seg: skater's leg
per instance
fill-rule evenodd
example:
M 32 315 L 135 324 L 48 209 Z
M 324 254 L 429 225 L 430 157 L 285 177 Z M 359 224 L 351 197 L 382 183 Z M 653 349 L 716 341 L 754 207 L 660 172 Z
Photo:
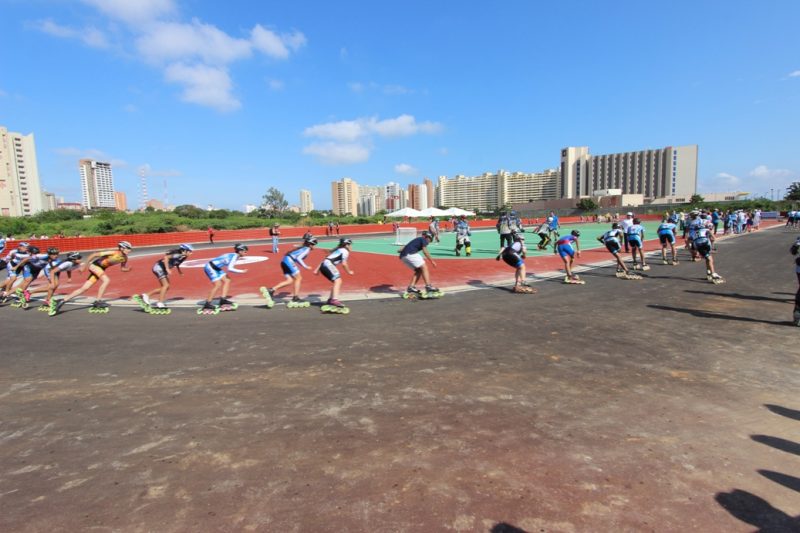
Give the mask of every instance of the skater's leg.
M 105 274 L 100 277 L 100 284 L 97 295 L 97 300 L 102 300 L 104 293 L 110 282 L 110 278 Z
M 228 276 L 225 276 L 222 280 L 221 300 L 224 300 L 228 298 L 229 293 L 229 289 L 231 280 Z
M 299 297 L 300 290 L 302 278 L 302 275 L 298 273 L 293 279 L 292 282 L 293 297 Z
M 420 267 L 419 268 L 420 272 L 420 276 L 421 276 L 426 286 L 430 285 L 430 279 L 428 269 L 426 264 L 424 264 Z M 419 280 L 419 276 L 418 275 L 417 280 Z
M 333 285 L 331 290 L 330 299 L 333 300 L 337 300 L 342 282 L 342 278 L 336 278 L 338 279 L 334 280 Z

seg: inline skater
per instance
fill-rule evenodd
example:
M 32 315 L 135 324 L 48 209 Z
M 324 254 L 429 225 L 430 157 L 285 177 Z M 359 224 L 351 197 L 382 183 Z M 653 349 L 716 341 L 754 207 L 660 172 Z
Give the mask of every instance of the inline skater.
M 39 309 L 41 311 L 49 311 L 53 295 L 59 286 L 61 273 L 65 271 L 70 281 L 72 276 L 72 271 L 80 268 L 82 256 L 79 252 L 72 252 L 67 255 L 65 259 L 55 258 L 54 260 L 48 261 L 44 268 L 43 273 L 47 281 L 47 285 L 28 291 L 32 294 L 40 292 L 46 292 L 45 299 Z
M 433 241 L 433 235 L 428 231 L 423 231 L 421 236 L 413 239 L 402 248 L 399 253 L 400 260 L 406 265 L 414 271 L 407 289 L 403 295 L 404 298 L 423 297 L 438 297 L 442 295 L 438 288 L 431 286 L 428 269 L 423 256 L 428 259 L 433 267 L 436 267 L 436 263 L 430 255 L 427 249 L 428 244 Z M 425 284 L 425 293 L 415 287 L 421 278 Z
M 549 235 L 550 231 L 548 222 L 544 221 L 536 230 L 536 233 L 540 240 L 537 246 L 537 250 L 545 250 L 550 242 L 551 240 Z
M 235 268 L 237 261 L 248 253 L 249 249 L 246 245 L 238 243 L 233 246 L 233 252 L 221 255 L 211 260 L 205 265 L 204 270 L 206 275 L 212 283 L 212 287 L 207 298 L 202 307 L 197 310 L 197 314 L 215 314 L 222 310 L 229 311 L 234 310 L 239 306 L 228 298 L 231 279 L 227 274 L 231 272 L 238 273 L 245 273 L 247 270 Z M 220 292 L 219 305 L 215 307 L 212 303 L 218 292 Z
M 560 256 L 564 264 L 566 275 L 564 279 L 564 283 L 573 284 L 582 284 L 586 283 L 573 273 L 572 268 L 575 256 L 580 257 L 580 246 L 579 242 L 580 232 L 577 230 L 572 230 L 570 234 L 561 237 L 557 240 L 555 245 L 557 252 Z
M 641 270 L 645 271 L 651 268 L 646 264 L 645 257 L 643 253 L 643 246 L 645 231 L 639 218 L 633 218 L 632 223 L 627 229 L 627 240 L 633 259 L 633 270 L 639 269 L 639 265 L 637 262 L 637 252 L 641 262 Z
M 350 276 L 355 274 L 350 268 L 348 262 L 349 256 L 352 250 L 352 240 L 347 238 L 341 238 L 338 245 L 330 254 L 329 253 L 314 271 L 315 276 L 321 272 L 324 277 L 333 283 L 329 299 L 322 307 L 322 312 L 333 312 L 348 313 L 349 310 L 338 298 L 342 282 L 341 274 L 337 268 L 339 264 Z
M 456 246 L 455 250 L 456 256 L 460 256 L 460 251 L 463 246 L 465 249 L 465 254 L 467 257 L 471 256 L 471 229 L 465 215 L 461 215 L 459 220 L 454 223 L 454 229 L 456 233 Z
M 285 254 L 285 255 L 280 265 L 285 278 L 283 281 L 268 289 L 262 288 L 261 293 L 268 302 L 268 308 L 274 305 L 273 295 L 278 289 L 292 284 L 292 299 L 286 306 L 290 308 L 303 307 L 309 307 L 311 303 L 301 300 L 299 296 L 302 280 L 302 275 L 298 265 L 307 270 L 311 270 L 311 267 L 306 264 L 304 260 L 319 242 L 316 238 L 312 237 L 303 241 L 303 245 Z
M 518 293 L 534 293 L 537 291 L 526 283 L 526 270 L 525 261 L 527 250 L 524 240 L 524 236 L 520 233 L 515 231 L 512 234 L 512 242 L 511 246 L 505 246 L 501 248 L 496 258 L 498 261 L 502 259 L 504 262 L 515 269 L 515 281 L 512 291 Z
M 40 253 L 38 247 L 30 247 L 30 253 L 27 258 L 20 262 L 17 268 L 22 270 L 23 280 L 19 287 L 16 289 L 17 305 L 23 308 L 27 308 L 31 298 L 31 293 L 28 289 L 33 281 L 37 279 L 40 274 L 47 264 L 58 259 L 59 249 L 50 247 L 46 253 Z
M 18 244 L 16 249 L 10 251 L 3 260 L 5 264 L 7 276 L 0 288 L 0 303 L 6 302 L 15 284 L 18 280 L 22 272 L 18 267 L 22 261 L 26 259 L 29 255 L 29 250 L 30 246 L 28 242 L 23 241 Z
M 678 265 L 676 247 L 675 249 L 676 225 L 667 218 L 664 218 L 656 230 L 660 241 L 662 261 L 664 265 L 668 264 L 666 249 L 669 245 L 671 252 L 671 265 Z
M 706 276 L 707 280 L 715 284 L 723 284 L 725 280 L 716 272 L 712 255 L 712 245 L 715 240 L 713 230 L 703 225 L 696 227 L 693 242 L 693 246 L 697 254 L 705 260 L 706 264 Z
M 618 222 L 614 222 L 609 230 L 597 238 L 614 257 L 617 263 L 616 274 L 617 278 L 634 279 L 641 279 L 641 276 L 631 273 L 620 256 L 623 238 L 623 233 Z
M 131 269 L 127 267 L 128 255 L 133 248 L 128 241 L 119 241 L 117 250 L 104 251 L 91 254 L 85 263 L 80 266 L 80 272 L 88 268 L 90 273 L 86 282 L 80 287 L 62 299 L 58 300 L 51 298 L 51 304 L 50 315 L 53 316 L 59 313 L 65 303 L 86 292 L 99 280 L 100 284 L 96 298 L 89 311 L 96 313 L 108 313 L 109 303 L 101 300 L 110 282 L 110 277 L 104 272 L 110 267 L 119 264 L 124 273 Z
M 180 266 L 192 253 L 195 249 L 189 244 L 181 244 L 179 247 L 168 251 L 154 264 L 151 270 L 159 283 L 159 287 L 141 295 L 134 295 L 133 299 L 147 312 L 153 312 L 156 314 L 169 314 L 170 310 L 166 305 L 166 294 L 170 287 L 169 278 L 173 270 L 177 270 L 179 275 L 183 275 Z M 152 306 L 150 296 L 159 293 L 159 300 Z

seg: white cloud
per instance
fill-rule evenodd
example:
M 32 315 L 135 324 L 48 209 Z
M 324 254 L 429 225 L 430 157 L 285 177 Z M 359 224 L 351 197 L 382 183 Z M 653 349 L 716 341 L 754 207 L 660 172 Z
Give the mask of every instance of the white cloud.
M 445 156 L 449 155 L 449 149 L 446 147 L 443 147 L 439 148 L 438 152 L 440 155 Z
M 269 79 L 271 80 L 267 80 L 268 85 L 271 90 L 276 91 L 280 91 L 284 89 L 285 87 L 285 83 L 281 80 L 273 79 Z
M 86 149 L 82 149 L 74 147 L 64 147 L 60 148 L 55 148 L 54 152 L 59 155 L 73 159 L 90 159 L 108 163 L 117 168 L 124 167 L 128 165 L 126 161 L 121 159 L 115 158 L 103 151 L 95 148 Z
M 413 91 L 410 89 L 400 85 L 384 85 L 383 90 L 384 94 L 391 95 L 402 95 L 411 94 Z
M 148 177 L 177 177 L 182 176 L 182 172 L 175 170 L 153 170 L 151 166 L 147 163 L 139 166 L 136 173 L 144 173 Z
M 360 93 L 364 91 L 365 88 L 363 84 L 359 82 L 350 82 L 352 83 L 348 83 L 348 88 L 349 86 L 350 90 L 356 93 Z
M 794 173 L 787 169 L 771 169 L 764 165 L 760 165 L 750 171 L 749 175 L 760 179 L 764 179 L 785 178 L 790 176 Z
M 185 101 L 214 108 L 224 112 L 233 111 L 240 108 L 241 104 L 232 94 L 232 82 L 226 70 L 220 67 L 214 67 L 202 64 L 188 65 L 181 63 L 175 63 L 168 66 L 165 71 L 165 78 L 168 82 L 181 84 L 185 87 L 180 98 Z
M 412 176 L 417 175 L 418 169 L 409 164 L 402 163 L 394 166 L 394 171 L 399 174 L 407 175 L 408 176 Z
M 177 0 L 80 0 L 85 4 L 98 10 L 111 19 L 127 23 L 135 50 L 140 58 L 146 62 L 163 68 L 166 82 L 183 84 L 182 100 L 224 111 L 239 109 L 242 105 L 232 94 L 233 85 L 228 68 L 231 63 L 252 57 L 255 52 L 276 59 L 285 60 L 307 44 L 306 36 L 297 30 L 279 34 L 258 24 L 241 37 L 231 35 L 212 24 L 205 23 L 195 18 L 188 22 L 173 20 L 178 14 Z M 79 39 L 89 46 L 101 48 L 109 47 L 104 33 L 93 27 L 78 29 L 62 26 L 49 19 L 33 24 L 36 29 L 57 37 Z M 274 91 L 283 88 L 282 82 L 269 83 Z
M 324 143 L 315 143 L 304 147 L 303 153 L 317 157 L 322 163 L 331 165 L 350 164 L 365 162 L 369 159 L 370 151 L 366 146 L 356 143 L 343 143 L 328 142 Z
M 128 113 L 134 113 L 138 112 L 138 107 L 133 104 L 130 104 L 130 103 L 123 106 L 123 110 Z
M 278 35 L 270 30 L 264 28 L 260 25 L 256 25 L 251 32 L 251 42 L 253 47 L 257 50 L 268 56 L 278 59 L 285 59 L 289 57 L 291 51 L 297 51 L 307 43 L 306 37 L 301 33 L 296 31 L 290 34 L 286 34 Z
M 339 141 L 353 141 L 359 138 L 367 137 L 373 134 L 386 137 L 394 137 L 409 136 L 421 133 L 430 134 L 437 133 L 442 130 L 442 125 L 434 122 L 427 122 L 417 123 L 413 116 L 405 114 L 391 119 L 379 120 L 375 117 L 364 118 L 348 121 L 342 121 L 311 126 L 304 130 L 304 136 L 331 139 Z
M 198 59 L 210 64 L 224 65 L 240 59 L 248 57 L 252 54 L 250 41 L 243 39 L 234 38 L 212 25 L 202 23 L 195 18 L 191 23 L 158 23 L 149 27 L 147 31 L 136 40 L 136 46 L 139 52 L 149 61 L 157 63 L 179 60 L 191 60 Z
M 1 89 L 0 90 L 0 98 L 8 96 L 8 93 Z
M 81 0 L 86 4 L 96 8 L 111 18 L 117 19 L 130 23 L 138 23 L 156 20 L 165 16 L 171 15 L 177 12 L 177 6 L 173 0 Z
M 88 46 L 96 48 L 108 48 L 108 42 L 103 32 L 93 27 L 87 27 L 80 29 L 73 28 L 61 25 L 50 19 L 39 21 L 32 24 L 32 27 L 42 32 L 55 37 L 80 40 Z
M 434 122 L 426 122 L 418 123 L 412 115 L 401 115 L 396 118 L 381 120 L 375 117 L 364 117 L 353 120 L 325 123 L 307 127 L 303 132 L 305 136 L 328 140 L 328 142 L 312 144 L 304 149 L 304 153 L 314 155 L 326 162 L 336 161 L 337 164 L 362 162 L 368 159 L 371 149 L 371 141 L 374 136 L 385 137 L 394 137 L 409 136 L 422 133 L 429 134 L 436 133 L 442 130 L 442 125 Z
M 800 77 L 800 70 L 796 70 L 792 72 L 787 76 L 792 77 Z

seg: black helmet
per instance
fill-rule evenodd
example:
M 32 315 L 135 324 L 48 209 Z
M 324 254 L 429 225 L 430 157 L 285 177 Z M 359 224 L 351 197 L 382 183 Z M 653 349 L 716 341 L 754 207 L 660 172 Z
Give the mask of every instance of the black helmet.
M 633 221 L 634 224 L 641 224 L 641 220 L 637 217 L 638 218 L 634 218 Z
M 40 249 L 38 247 L 34 246 L 30 246 L 29 248 L 29 252 L 31 255 L 35 255 L 40 253 Z
M 82 255 L 78 252 L 72 252 L 67 255 L 67 259 L 71 261 L 75 261 L 81 259 Z
M 619 223 L 615 222 L 613 223 L 612 224 L 612 229 L 619 229 Z
M 239 243 L 238 243 L 234 245 L 234 251 L 238 253 L 241 252 L 246 252 L 250 249 L 246 245 Z
M 304 242 L 305 245 L 316 245 L 318 244 L 318 240 L 316 238 L 312 237 L 305 239 Z
M 54 255 L 59 254 L 59 249 L 54 247 L 50 247 L 47 251 L 48 255 Z
M 580 231 L 578 230 L 572 230 L 570 234 L 576 237 L 580 237 Z
M 352 245 L 352 240 L 348 238 L 343 238 L 339 240 L 339 244 L 340 248 L 341 246 Z
M 130 250 L 132 249 L 132 245 L 127 241 L 121 241 L 118 243 L 118 247 L 121 249 Z
M 426 238 L 432 241 L 434 237 L 433 238 L 433 234 L 429 231 L 425 230 L 427 231 L 423 231 L 421 235 Z

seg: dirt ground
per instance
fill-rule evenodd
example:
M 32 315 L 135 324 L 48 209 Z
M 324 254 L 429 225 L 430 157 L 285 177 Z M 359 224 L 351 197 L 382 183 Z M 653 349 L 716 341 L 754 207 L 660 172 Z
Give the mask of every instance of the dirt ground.
M 317 309 L 253 308 L 203 318 L 184 308 L 162 318 L 119 307 L 107 315 L 91 315 L 77 307 L 52 320 L 34 310 L 0 309 L 4 338 L 0 368 L 0 531 L 268 531 L 351 532 L 460 531 L 481 532 L 800 531 L 800 353 L 797 329 L 790 321 L 797 283 L 788 249 L 795 236 L 778 228 L 720 243 L 716 262 L 728 284 L 710 285 L 700 264 L 654 265 L 644 281 L 619 281 L 608 268 L 584 273 L 585 286 L 564 285 L 556 280 L 537 283 L 538 295 L 517 295 L 497 288 L 454 294 L 433 301 L 377 300 L 351 303 L 351 315 L 321 315 Z

